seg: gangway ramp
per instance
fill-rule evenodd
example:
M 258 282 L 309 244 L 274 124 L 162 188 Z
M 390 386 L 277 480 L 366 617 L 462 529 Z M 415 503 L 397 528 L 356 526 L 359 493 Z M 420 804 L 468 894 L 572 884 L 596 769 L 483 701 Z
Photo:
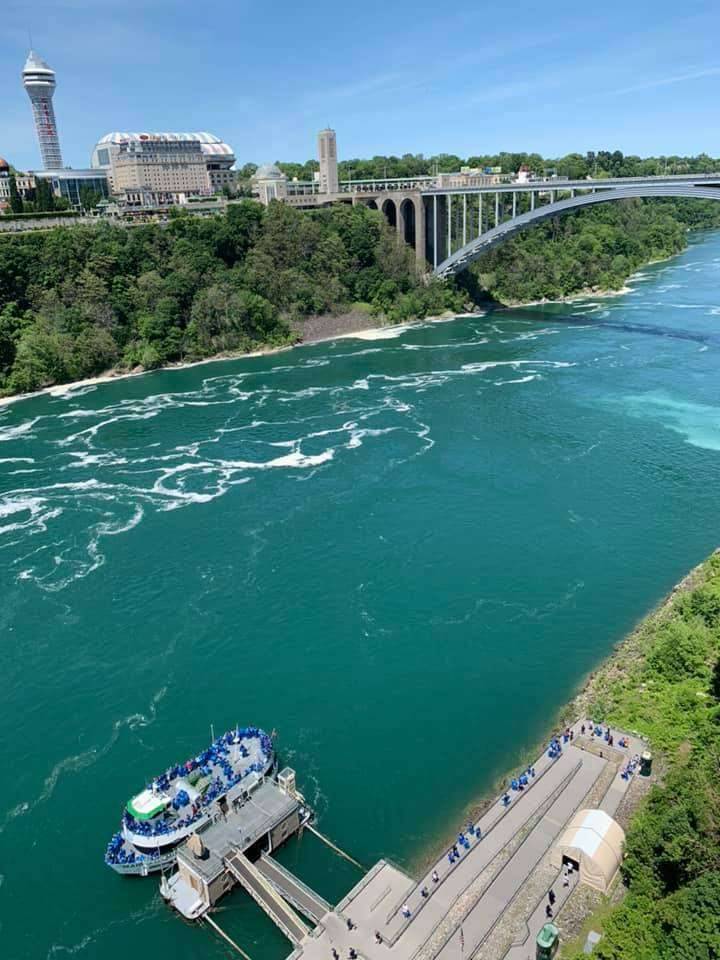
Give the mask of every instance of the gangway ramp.
M 292 909 L 286 903 L 260 871 L 242 852 L 236 850 L 224 859 L 227 868 L 242 886 L 252 897 L 294 945 L 298 945 L 308 933 L 308 929 Z
M 258 870 L 280 895 L 301 913 L 315 923 L 319 922 L 327 913 L 332 911 L 332 905 L 326 901 L 307 885 L 268 854 L 263 852 L 261 859 L 255 864 Z

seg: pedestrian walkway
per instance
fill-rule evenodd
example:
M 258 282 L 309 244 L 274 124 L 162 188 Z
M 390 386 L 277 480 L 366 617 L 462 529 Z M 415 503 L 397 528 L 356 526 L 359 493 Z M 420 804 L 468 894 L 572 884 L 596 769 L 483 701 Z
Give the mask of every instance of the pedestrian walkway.
M 535 960 L 535 941 L 538 933 L 549 919 L 546 912 L 546 906 L 549 902 L 547 895 L 544 895 L 539 902 L 526 922 L 526 934 L 524 938 L 513 943 L 505 955 L 504 960 Z M 568 887 L 563 886 L 563 871 L 560 871 L 551 887 L 555 894 L 556 898 L 552 907 L 553 913 L 553 918 L 557 916 L 579 882 L 579 873 L 575 870 L 569 879 Z
M 463 955 L 470 956 L 480 947 L 517 894 L 525 881 L 555 840 L 598 778 L 605 765 L 605 761 L 588 753 L 582 753 L 573 746 L 566 751 L 574 760 L 576 755 L 581 758 L 581 764 L 568 784 L 524 841 L 518 850 L 504 867 L 472 910 L 463 920 L 464 952 L 459 937 L 452 937 L 436 955 L 444 960 L 462 960 Z
M 610 764 L 619 766 L 600 805 L 612 816 L 631 782 L 618 772 L 632 755 L 641 753 L 645 746 L 638 738 L 629 737 L 628 747 L 610 746 L 604 735 L 593 736 L 587 723 L 584 737 L 581 720 L 558 737 L 559 745 L 547 751 L 516 780 L 517 788 L 498 798 L 477 822 L 465 825 L 454 842 L 417 882 L 398 867 L 381 860 L 293 951 L 292 960 L 333 960 L 333 949 L 345 960 L 352 950 L 364 960 L 469 960 L 487 943 L 499 923 L 520 893 L 576 811 L 594 788 L 603 790 L 607 776 L 600 779 Z M 529 907 L 525 920 L 527 936 L 507 949 L 506 960 L 524 960 L 546 918 L 546 895 Z M 567 889 L 559 877 L 555 887 L 555 917 L 580 878 L 575 873 Z
M 225 864 L 237 880 L 293 943 L 299 943 L 309 932 L 307 927 L 279 895 L 251 861 L 239 850 L 225 858 Z
M 268 854 L 263 854 L 259 861 L 255 864 L 256 868 L 281 896 L 304 915 L 317 924 L 333 907 L 292 873 L 280 864 Z

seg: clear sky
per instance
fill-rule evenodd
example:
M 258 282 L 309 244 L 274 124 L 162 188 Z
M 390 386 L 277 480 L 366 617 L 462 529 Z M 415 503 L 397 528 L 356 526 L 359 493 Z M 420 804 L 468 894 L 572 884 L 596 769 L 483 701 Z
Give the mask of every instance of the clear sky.
M 720 4 L 715 0 L 608 0 L 600 3 L 550 2 L 441 3 L 436 0 L 366 0 L 361 5 L 315 0 L 306 4 L 239 0 L 31 0 L 2 0 L 0 27 L 0 153 L 21 169 L 40 166 L 30 109 L 20 78 L 31 29 L 34 48 L 58 72 L 55 105 L 65 163 L 85 167 L 96 139 L 112 130 L 206 130 L 228 140 L 240 161 L 304 160 L 315 154 L 315 131 L 329 124 L 337 130 L 340 158 L 404 152 L 475 154 L 509 150 L 534 150 L 551 157 L 577 150 L 614 149 L 641 154 L 720 153 Z

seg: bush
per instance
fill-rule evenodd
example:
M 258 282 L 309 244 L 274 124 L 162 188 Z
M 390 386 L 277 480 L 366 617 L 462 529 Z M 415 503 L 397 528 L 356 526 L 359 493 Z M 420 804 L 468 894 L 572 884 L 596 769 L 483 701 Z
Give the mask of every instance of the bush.
M 650 671 L 667 680 L 678 681 L 684 678 L 697 676 L 707 673 L 707 658 L 712 645 L 712 637 L 704 623 L 698 616 L 689 621 L 683 620 L 674 620 L 662 626 L 658 631 L 655 642 L 647 660 Z

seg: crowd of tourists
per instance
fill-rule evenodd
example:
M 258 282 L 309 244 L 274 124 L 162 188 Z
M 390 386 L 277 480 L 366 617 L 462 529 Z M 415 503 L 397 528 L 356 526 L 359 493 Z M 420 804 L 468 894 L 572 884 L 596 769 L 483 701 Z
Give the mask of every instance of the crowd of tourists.
M 159 815 L 147 820 L 140 820 L 126 808 L 123 813 L 121 832 L 114 834 L 107 846 L 105 860 L 109 864 L 133 864 L 138 861 L 155 859 L 161 855 L 159 851 L 138 853 L 126 839 L 128 833 L 138 836 L 152 838 L 169 838 L 166 844 L 171 844 L 178 833 L 202 818 L 215 800 L 252 773 L 263 773 L 273 755 L 273 745 L 271 737 L 257 727 L 247 727 L 229 731 L 218 738 L 204 751 L 184 764 L 172 767 L 147 786 L 147 790 L 169 800 L 166 807 Z M 259 740 L 260 759 L 246 765 L 242 763 L 252 755 L 246 744 L 249 740 Z M 184 785 L 194 782 L 203 787 L 193 800 Z

